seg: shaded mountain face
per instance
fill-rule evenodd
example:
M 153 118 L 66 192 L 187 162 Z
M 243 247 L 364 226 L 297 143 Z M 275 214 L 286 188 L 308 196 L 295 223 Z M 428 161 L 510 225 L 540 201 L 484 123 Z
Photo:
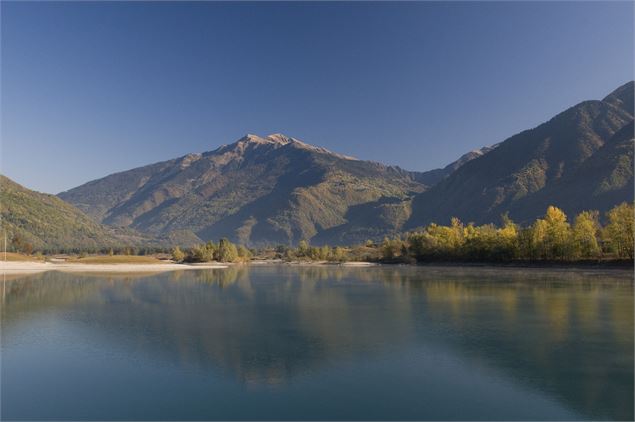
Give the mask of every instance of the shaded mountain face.
M 511 137 L 486 154 L 470 161 L 430 189 L 416 196 L 413 200 L 411 217 L 404 228 L 412 228 L 434 222 L 446 224 L 453 215 L 467 222 L 472 221 L 478 223 L 498 222 L 501 214 L 509 211 L 512 218 L 525 223 L 543 214 L 548 205 L 554 204 L 571 213 L 584 209 L 606 210 L 619 202 L 633 200 L 632 145 L 633 81 L 614 91 L 601 101 L 585 101 L 563 112 L 544 124 Z
M 6 232 L 9 243 L 17 235 L 23 243 L 27 243 L 37 250 L 72 248 L 95 248 L 126 243 L 132 243 L 132 239 L 116 235 L 110 229 L 95 222 L 79 210 L 53 195 L 45 194 L 30 190 L 4 176 L 0 175 L 0 208 L 2 228 Z
M 606 210 L 620 202 L 633 199 L 632 145 L 633 85 L 631 81 L 599 101 L 586 101 L 568 109 L 536 128 L 522 132 L 498 144 L 470 152 L 444 168 L 425 172 L 411 172 L 395 167 L 344 156 L 281 134 L 265 136 L 247 135 L 236 142 L 202 154 L 193 154 L 111 175 L 62 193 L 58 196 L 79 208 L 98 222 L 135 229 L 173 244 L 187 245 L 198 241 L 226 237 L 249 246 L 296 243 L 301 239 L 309 239 L 315 244 L 350 244 L 370 239 L 377 239 L 432 222 L 446 224 L 452 216 L 478 223 L 498 222 L 501 214 L 507 212 L 519 222 L 526 223 L 543 214 L 548 205 L 555 204 L 571 214 L 584 209 Z
M 202 154 L 190 154 L 180 158 L 139 168 L 105 177 L 60 194 L 60 198 L 73 204 L 98 221 L 110 225 L 131 227 L 156 236 L 167 236 L 175 232 L 187 232 L 204 240 L 225 237 L 249 245 L 284 243 L 293 243 L 319 235 L 320 242 L 332 242 L 336 237 L 343 242 L 364 240 L 363 236 L 397 229 L 409 216 L 409 198 L 425 189 L 426 185 L 417 180 L 419 174 L 373 162 L 363 161 L 331 152 L 280 134 L 263 137 L 247 135 L 236 142 Z M 371 227 L 352 235 L 345 229 L 350 217 L 359 207 L 364 209 Z M 384 203 L 394 203 L 400 214 L 398 219 L 378 206 Z
M 473 150 L 463 155 L 458 159 L 443 168 L 435 169 L 421 173 L 416 173 L 416 180 L 429 187 L 433 186 L 450 175 L 459 168 L 470 161 L 480 157 L 495 149 L 500 144 L 495 144 L 491 146 L 487 146 Z
M 632 81 L 625 84 L 618 88 L 602 100 L 626 111 L 632 115 L 634 114 L 635 105 L 634 102 L 635 91 L 634 86 L 635 83 Z
M 634 190 L 633 157 L 635 142 L 633 120 L 616 133 L 594 154 L 573 172 L 535 194 L 517 202 L 509 210 L 513 215 L 529 217 L 542 214 L 549 205 L 556 204 L 572 215 L 584 210 L 594 209 L 604 212 L 621 202 L 634 200 Z

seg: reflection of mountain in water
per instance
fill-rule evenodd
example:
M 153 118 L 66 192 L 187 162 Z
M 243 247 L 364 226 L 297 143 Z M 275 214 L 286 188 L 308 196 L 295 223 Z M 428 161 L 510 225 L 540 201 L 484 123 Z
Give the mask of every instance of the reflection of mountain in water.
M 2 316 L 5 328 L 26 315 L 61 308 L 73 311 L 80 322 L 97 323 L 101 331 L 137 353 L 163 357 L 166 362 L 216 368 L 247 383 L 283 383 L 299 375 L 349 359 L 392 352 L 418 344 L 426 344 L 506 373 L 515 380 L 561 398 L 578 411 L 596 418 L 632 419 L 633 361 L 632 282 L 627 278 L 617 279 L 597 273 L 581 278 L 574 273 L 500 270 L 393 267 L 368 269 L 323 267 L 234 267 L 224 270 L 169 273 L 148 277 L 92 277 L 48 273 L 8 282 Z

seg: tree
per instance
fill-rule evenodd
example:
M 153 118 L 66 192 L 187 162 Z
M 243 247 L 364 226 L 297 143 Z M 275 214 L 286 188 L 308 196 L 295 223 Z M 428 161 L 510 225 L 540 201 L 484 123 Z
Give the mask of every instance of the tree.
M 528 230 L 529 250 L 529 257 L 533 259 L 544 259 L 548 258 L 547 244 L 546 240 L 547 236 L 548 226 L 547 222 L 543 219 L 537 219 Z
M 236 246 L 227 239 L 225 238 L 221 238 L 219 244 L 217 254 L 217 260 L 221 262 L 233 262 L 237 260 L 238 254 Z
M 387 237 L 386 236 L 383 240 L 381 247 L 382 253 L 382 258 L 386 260 L 390 260 L 394 259 L 397 253 L 397 248 L 395 247 L 395 243 Z
M 196 262 L 209 262 L 213 260 L 216 249 L 215 245 L 211 242 L 206 243 L 208 244 L 203 244 L 195 246 L 190 250 L 190 252 L 186 258 L 187 261 Z
M 635 221 L 634 208 L 633 204 L 624 202 L 607 212 L 608 223 L 604 231 L 604 236 L 608 243 L 611 250 L 620 258 L 628 258 L 632 260 L 634 257 L 634 239 Z
M 344 262 L 347 260 L 347 256 L 346 251 L 344 248 L 338 246 L 333 249 L 332 252 L 329 257 L 330 260 L 338 262 Z
M 13 248 L 16 252 L 21 252 L 29 256 L 33 251 L 33 245 L 27 241 L 19 233 L 15 233 L 11 241 Z
M 237 255 L 240 261 L 249 261 L 252 255 L 251 251 L 244 246 L 240 244 L 237 248 Z
M 546 233 L 544 239 L 548 259 L 565 259 L 571 257 L 570 227 L 565 213 L 560 209 L 554 206 L 549 206 L 545 215 L 544 221 L 546 222 Z
M 308 256 L 309 254 L 309 244 L 306 240 L 302 239 L 298 244 L 297 252 L 297 256 L 304 257 Z
M 326 260 L 330 259 L 331 255 L 331 247 L 327 245 L 324 245 L 320 248 L 319 253 L 319 259 L 322 260 Z
M 497 251 L 500 255 L 501 258 L 508 259 L 513 259 L 518 257 L 520 245 L 519 244 L 519 227 L 511 219 L 506 212 L 502 217 L 502 226 L 497 233 L 498 234 Z
M 174 261 L 179 262 L 183 261 L 185 257 L 185 255 L 177 245 L 173 250 L 172 253 L 172 258 Z
M 465 240 L 464 235 L 465 234 L 463 225 L 459 219 L 455 217 L 452 217 L 449 235 L 449 245 L 452 250 L 456 253 L 463 244 Z
M 572 248 L 576 257 L 587 258 L 595 258 L 600 254 L 601 250 L 597 240 L 597 236 L 600 230 L 599 221 L 598 222 L 599 213 L 596 211 L 583 211 L 575 217 L 573 228 L 573 243 Z

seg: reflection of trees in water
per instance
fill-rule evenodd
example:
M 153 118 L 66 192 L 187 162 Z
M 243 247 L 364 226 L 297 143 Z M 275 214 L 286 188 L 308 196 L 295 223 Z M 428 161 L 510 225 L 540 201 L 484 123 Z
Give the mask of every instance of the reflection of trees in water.
M 615 409 L 619 409 L 618 419 L 632 419 L 633 413 L 633 287 L 631 282 L 621 282 L 608 279 L 589 282 L 585 279 L 572 279 L 567 283 L 549 276 L 539 281 L 522 283 L 512 279 L 507 282 L 495 281 L 488 283 L 461 280 L 432 283 L 425 283 L 426 311 L 421 317 L 421 323 L 436 325 L 443 333 L 444 341 L 457 345 L 472 357 L 476 357 L 497 366 L 540 389 L 556 394 L 584 413 L 599 418 L 615 417 Z
M 226 287 L 238 281 L 246 281 L 249 274 L 249 267 L 246 265 L 234 265 L 226 268 L 218 269 L 182 270 L 176 271 L 169 273 L 169 280 L 176 282 L 181 281 L 191 281 L 193 280 L 200 283 L 215 284 L 221 287 Z
M 218 367 L 248 382 L 282 382 L 298 373 L 340 358 L 357 354 L 375 353 L 385 345 L 397 340 L 410 330 L 408 300 L 399 289 L 387 292 L 377 291 L 371 296 L 359 296 L 349 289 L 334 290 L 324 283 L 330 283 L 329 271 L 314 268 L 298 269 L 278 269 L 261 274 L 244 265 L 226 269 L 168 273 L 137 281 L 79 278 L 60 274 L 44 275 L 24 285 L 25 289 L 9 301 L 8 312 L 21 308 L 36 312 L 45 307 L 60 307 L 75 308 L 74 317 L 98 321 L 106 335 L 111 335 L 144 353 L 163 355 L 168 360 L 197 365 Z M 380 309 L 373 310 L 373 304 L 380 304 Z M 398 303 L 406 305 L 400 309 L 394 305 Z
M 622 419 L 632 418 L 633 360 L 618 361 L 611 356 L 633 356 L 633 283 L 628 279 L 595 273 L 582 277 L 576 272 L 398 267 L 354 268 L 332 266 L 312 267 L 267 266 L 263 267 L 236 266 L 225 269 L 172 272 L 145 278 L 112 276 L 108 278 L 49 273 L 11 282 L 3 316 L 59 307 L 74 308 L 76 318 L 96 320 L 115 341 L 125 344 L 132 350 L 183 364 L 217 368 L 244 381 L 257 384 L 281 382 L 322 365 L 417 343 L 430 343 L 503 370 L 517 379 L 557 395 L 590 416 L 609 417 L 611 409 L 620 409 Z

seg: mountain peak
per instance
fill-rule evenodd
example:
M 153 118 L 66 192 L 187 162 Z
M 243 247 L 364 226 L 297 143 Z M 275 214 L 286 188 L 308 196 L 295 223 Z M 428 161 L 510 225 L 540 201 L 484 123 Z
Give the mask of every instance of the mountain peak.
M 634 94 L 635 84 L 633 80 L 624 84 L 616 89 L 603 99 L 603 101 L 611 104 L 628 112 L 632 115 L 634 114 Z
M 241 143 L 264 144 L 272 144 L 285 145 L 297 141 L 293 138 L 288 136 L 281 133 L 277 133 L 271 134 L 265 137 L 262 137 L 258 135 L 248 133 L 237 141 L 236 143 Z
M 284 145 L 295 141 L 295 139 L 281 133 L 275 133 L 267 136 L 266 139 L 268 139 L 276 143 L 278 143 Z
M 224 153 L 230 150 L 238 150 L 243 151 L 251 146 L 257 147 L 263 145 L 268 145 L 275 148 L 288 145 L 294 148 L 302 149 L 329 155 L 348 160 L 357 160 L 356 158 L 349 156 L 333 152 L 325 148 L 306 143 L 296 138 L 280 133 L 275 133 L 263 137 L 253 134 L 247 134 L 232 144 L 228 145 L 223 145 L 213 152 L 217 152 Z
M 236 143 L 242 143 L 240 142 L 251 143 L 262 144 L 267 143 L 267 140 L 257 135 L 248 133 L 237 141 Z

